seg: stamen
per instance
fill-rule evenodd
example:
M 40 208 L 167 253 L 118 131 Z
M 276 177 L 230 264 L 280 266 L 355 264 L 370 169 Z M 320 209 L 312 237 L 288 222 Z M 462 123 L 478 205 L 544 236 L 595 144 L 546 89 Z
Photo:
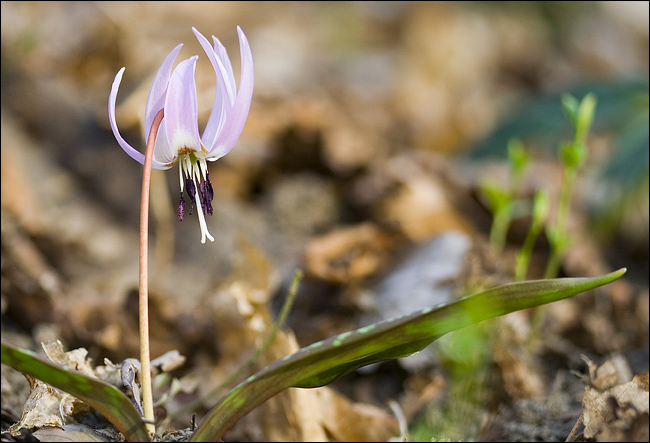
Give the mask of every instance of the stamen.
M 194 181 L 192 179 L 188 178 L 187 180 L 186 178 L 186 184 L 188 195 L 190 199 L 191 204 L 189 212 L 190 216 L 192 214 L 194 206 L 194 202 L 193 201 L 195 198 L 196 193 L 196 189 Z M 200 205 L 200 203 L 197 203 L 197 209 Z
M 207 179 L 208 170 L 207 172 L 207 163 L 205 159 L 199 159 L 198 164 L 199 162 L 200 169 L 203 177 L 203 181 Z
M 183 160 L 181 159 L 179 163 L 179 170 L 180 186 L 180 190 L 182 194 L 184 187 L 183 162 Z
M 209 177 L 209 173 L 206 173 L 206 185 L 209 192 L 208 193 L 209 200 L 212 201 L 214 197 L 214 193 L 212 185 Z
M 201 202 L 201 210 L 204 214 L 206 210 L 204 200 L 204 195 L 203 197 L 204 191 L 203 179 L 201 176 L 201 169 L 200 167 L 201 159 L 200 159 L 194 163 L 192 171 L 195 186 L 198 181 L 197 192 L 199 195 L 199 199 Z M 198 203 L 197 205 L 197 211 L 198 209 Z
M 206 212 L 206 208 L 204 196 L 204 189 L 205 187 L 203 182 L 200 182 L 198 188 L 199 194 L 200 196 L 202 212 L 205 214 Z
M 213 215 L 213 209 L 211 203 L 213 199 L 214 195 L 213 189 L 209 178 L 209 174 L 206 174 L 206 179 L 201 185 L 201 191 L 204 203 L 203 208 L 205 213 L 209 215 Z
M 201 176 L 201 173 L 199 165 L 200 161 L 199 159 L 193 166 L 192 173 L 193 177 L 197 182 L 201 183 L 203 180 Z
M 183 196 L 183 192 L 181 189 L 180 195 L 180 199 L 178 209 L 178 217 L 179 221 L 183 221 L 184 216 L 185 204 Z
M 183 221 L 185 210 L 185 204 L 183 196 L 183 189 L 186 188 L 190 203 L 189 215 L 193 213 L 194 206 L 196 205 L 202 234 L 202 238 L 201 243 L 205 243 L 206 236 L 214 243 L 214 237 L 209 233 L 205 219 L 204 214 L 213 215 L 212 201 L 214 196 L 213 188 L 209 178 L 209 174 L 207 168 L 207 163 L 205 159 L 193 159 L 188 155 L 183 155 L 179 161 L 179 170 L 181 189 L 178 211 L 179 220 Z
M 201 243 L 203 244 L 205 243 L 206 235 L 210 240 L 212 242 L 214 242 L 214 238 L 212 237 L 208 231 L 207 225 L 202 211 L 197 211 L 197 212 L 199 219 L 201 230 L 202 236 Z M 195 193 L 195 197 L 197 208 L 201 205 L 200 204 L 198 193 Z

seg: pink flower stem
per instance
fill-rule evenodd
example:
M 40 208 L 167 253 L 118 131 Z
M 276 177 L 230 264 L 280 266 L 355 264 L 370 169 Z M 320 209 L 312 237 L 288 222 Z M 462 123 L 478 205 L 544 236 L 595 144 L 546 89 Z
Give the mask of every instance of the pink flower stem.
M 147 430 L 153 434 L 155 430 L 150 362 L 149 327 L 148 304 L 148 241 L 149 207 L 150 186 L 153 154 L 156 137 L 165 110 L 161 109 L 154 118 L 147 141 L 143 174 L 140 217 L 139 271 L 139 325 L 140 343 L 141 377 L 144 417 Z

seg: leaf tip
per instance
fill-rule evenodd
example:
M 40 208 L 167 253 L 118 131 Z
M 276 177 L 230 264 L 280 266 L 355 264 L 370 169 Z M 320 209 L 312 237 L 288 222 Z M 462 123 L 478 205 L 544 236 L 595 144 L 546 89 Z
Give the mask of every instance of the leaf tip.
M 626 267 L 622 267 L 622 268 L 604 275 L 601 276 L 603 283 L 601 284 L 607 284 L 612 282 L 618 279 L 622 276 L 627 272 L 627 268 Z

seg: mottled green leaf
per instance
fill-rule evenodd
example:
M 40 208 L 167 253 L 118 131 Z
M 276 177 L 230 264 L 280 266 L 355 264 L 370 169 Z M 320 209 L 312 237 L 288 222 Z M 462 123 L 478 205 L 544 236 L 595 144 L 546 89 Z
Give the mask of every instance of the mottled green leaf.
M 626 272 L 622 269 L 599 277 L 552 279 L 506 284 L 478 294 L 465 297 L 453 302 L 384 321 L 317 342 L 273 363 L 233 388 L 226 396 L 202 421 L 193 436 L 191 441 L 216 441 L 245 414 L 277 393 L 291 387 L 311 388 L 326 385 L 340 376 L 362 366 L 388 359 L 404 357 L 419 351 L 444 334 L 494 317 L 560 300 L 614 281 Z
M 129 441 L 150 441 L 142 420 L 131 401 L 117 388 L 98 379 L 89 377 L 79 372 L 55 364 L 39 357 L 32 351 L 15 347 L 3 341 L 1 347 L 1 359 L 2 363 L 31 376 L 37 378 L 50 385 L 77 397 L 98 411 L 112 423 L 125 437 Z

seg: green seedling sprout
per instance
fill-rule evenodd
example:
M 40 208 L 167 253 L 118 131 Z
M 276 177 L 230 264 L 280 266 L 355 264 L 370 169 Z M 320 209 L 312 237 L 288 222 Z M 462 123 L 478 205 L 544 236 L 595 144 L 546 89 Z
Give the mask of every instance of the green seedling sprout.
M 522 141 L 515 137 L 508 142 L 508 159 L 511 175 L 511 179 L 510 194 L 513 198 L 520 193 L 525 170 L 529 163 L 529 158 Z
M 525 280 L 532 253 L 535 243 L 545 224 L 549 210 L 549 205 L 548 194 L 542 190 L 538 190 L 534 198 L 531 225 L 520 251 L 516 257 L 515 281 L 521 281 Z
M 482 185 L 482 189 L 487 198 L 494 217 L 489 240 L 491 245 L 496 251 L 501 252 L 505 246 L 508 229 L 513 219 L 525 214 L 527 210 L 527 206 L 525 202 L 517 199 L 520 193 L 524 172 L 528 164 L 528 158 L 521 140 L 515 138 L 508 141 L 508 160 L 510 176 L 510 180 L 509 184 L 505 189 L 499 185 L 487 183 Z
M 552 250 L 544 275 L 545 279 L 557 277 L 560 266 L 570 242 L 567 230 L 571 199 L 574 184 L 578 171 L 585 161 L 587 153 L 586 146 L 586 139 L 593 120 L 597 98 L 589 92 L 579 104 L 575 98 L 568 94 L 562 95 L 562 105 L 574 132 L 573 141 L 561 143 L 559 150 L 559 154 L 563 167 L 563 178 L 557 215 L 554 225 L 547 227 L 546 231 Z

